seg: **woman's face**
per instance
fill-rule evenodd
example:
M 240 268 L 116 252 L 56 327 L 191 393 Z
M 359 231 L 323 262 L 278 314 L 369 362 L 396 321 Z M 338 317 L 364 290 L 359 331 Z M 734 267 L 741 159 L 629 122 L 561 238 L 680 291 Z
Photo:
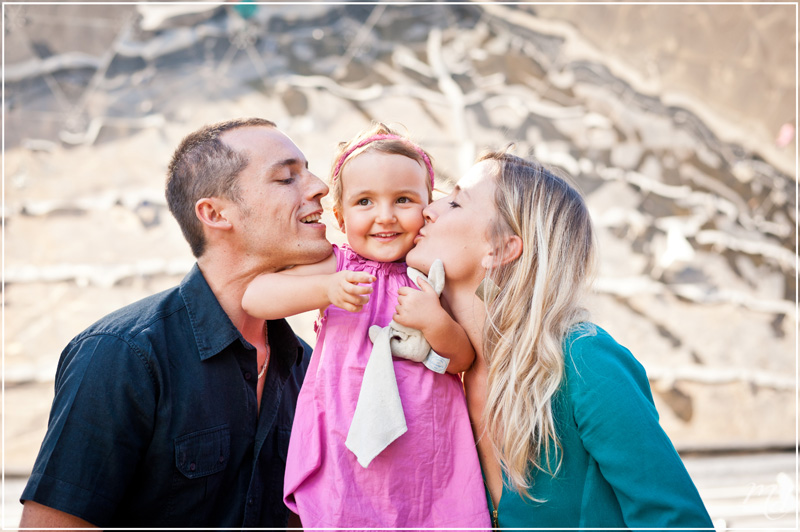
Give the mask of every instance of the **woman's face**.
M 455 284 L 477 285 L 484 278 L 487 262 L 483 259 L 490 254 L 492 248 L 488 240 L 489 228 L 495 215 L 494 196 L 496 186 L 492 171 L 496 163 L 488 160 L 477 163 L 461 178 L 451 194 L 428 205 L 423 211 L 426 223 L 415 240 L 416 245 L 408 254 L 406 260 L 409 265 L 426 273 L 437 257 L 443 262 L 447 280 L 446 287 Z

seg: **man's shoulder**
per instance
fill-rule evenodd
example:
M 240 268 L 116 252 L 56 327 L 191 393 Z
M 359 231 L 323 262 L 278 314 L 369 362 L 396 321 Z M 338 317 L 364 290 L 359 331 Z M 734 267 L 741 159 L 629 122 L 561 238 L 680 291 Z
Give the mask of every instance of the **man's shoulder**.
M 103 335 L 113 336 L 125 341 L 131 341 L 144 330 L 158 326 L 175 313 L 185 311 L 185 303 L 180 293 L 180 287 L 176 286 L 129 304 L 110 313 L 100 319 L 76 336 L 72 341 L 79 341 L 84 338 L 92 336 Z

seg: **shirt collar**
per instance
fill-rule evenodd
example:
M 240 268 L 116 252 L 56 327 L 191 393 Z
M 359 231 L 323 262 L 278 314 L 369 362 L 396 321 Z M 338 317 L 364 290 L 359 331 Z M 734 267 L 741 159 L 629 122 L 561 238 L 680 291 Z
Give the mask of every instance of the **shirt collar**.
M 240 341 L 246 349 L 253 349 L 252 345 L 247 342 L 222 308 L 196 263 L 180 284 L 179 291 L 186 307 L 201 360 L 205 360 L 219 353 L 235 341 Z M 303 357 L 303 348 L 291 328 L 285 320 L 269 321 L 270 344 L 274 353 L 287 364 L 301 364 Z

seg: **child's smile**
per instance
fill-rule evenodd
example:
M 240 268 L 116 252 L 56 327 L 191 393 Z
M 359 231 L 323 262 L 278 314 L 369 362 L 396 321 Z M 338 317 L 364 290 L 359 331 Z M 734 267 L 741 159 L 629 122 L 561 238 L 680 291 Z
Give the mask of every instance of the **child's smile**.
M 371 235 L 374 238 L 376 238 L 383 241 L 390 241 L 402 234 L 397 232 L 393 232 L 391 233 L 378 233 Z

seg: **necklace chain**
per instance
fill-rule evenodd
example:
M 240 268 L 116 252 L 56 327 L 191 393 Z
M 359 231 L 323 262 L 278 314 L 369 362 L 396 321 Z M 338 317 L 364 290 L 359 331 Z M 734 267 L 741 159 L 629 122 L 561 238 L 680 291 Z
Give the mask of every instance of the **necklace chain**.
M 267 353 L 263 364 L 259 371 L 257 379 L 261 379 L 265 375 L 269 358 L 269 354 L 270 350 L 267 335 L 267 323 L 265 320 L 264 324 L 264 328 L 265 348 Z

